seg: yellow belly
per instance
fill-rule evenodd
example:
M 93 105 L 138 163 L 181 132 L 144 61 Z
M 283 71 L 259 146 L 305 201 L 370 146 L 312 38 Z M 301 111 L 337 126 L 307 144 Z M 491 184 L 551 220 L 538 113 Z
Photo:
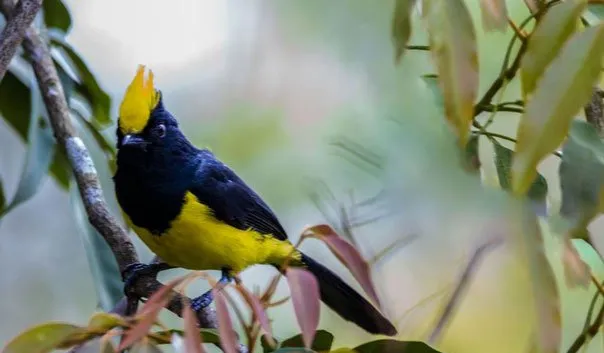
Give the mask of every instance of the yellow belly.
M 161 235 L 154 235 L 146 229 L 138 227 L 125 215 L 127 221 L 140 238 L 153 252 L 170 265 L 193 270 L 219 270 L 223 268 L 228 268 L 237 273 L 254 264 L 281 264 L 291 253 L 294 247 L 287 241 L 281 241 L 269 235 L 264 235 L 252 230 L 241 230 L 228 225 L 214 218 L 209 208 L 199 203 L 193 194 L 187 192 L 181 213 L 171 224 L 170 229 Z

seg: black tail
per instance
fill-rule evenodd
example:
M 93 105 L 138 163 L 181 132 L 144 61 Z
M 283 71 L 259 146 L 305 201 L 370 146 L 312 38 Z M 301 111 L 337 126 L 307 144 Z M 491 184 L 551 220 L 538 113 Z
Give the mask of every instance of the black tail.
M 329 269 L 302 253 L 302 261 L 310 272 L 312 272 L 319 282 L 321 300 L 339 315 L 346 320 L 353 322 L 368 332 L 374 334 L 382 334 L 392 336 L 398 333 L 396 328 L 370 303 Z

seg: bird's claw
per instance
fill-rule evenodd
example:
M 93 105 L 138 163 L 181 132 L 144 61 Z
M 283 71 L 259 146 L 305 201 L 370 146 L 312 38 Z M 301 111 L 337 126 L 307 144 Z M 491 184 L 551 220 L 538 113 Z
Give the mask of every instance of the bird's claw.
M 211 289 L 203 294 L 191 300 L 191 307 L 195 312 L 199 312 L 207 307 L 212 303 L 213 299 L 213 295 Z
M 141 276 L 148 276 L 150 275 L 157 276 L 158 272 L 170 268 L 165 264 L 161 263 L 157 263 L 147 264 L 136 262 L 128 265 L 122 273 L 122 277 L 124 282 L 124 294 L 129 295 L 132 287 Z
M 208 291 L 201 295 L 191 300 L 191 307 L 196 313 L 204 309 L 212 303 L 213 299 L 213 295 L 212 290 L 208 290 Z M 223 284 L 229 283 L 232 279 L 229 271 L 223 268 L 221 277 L 218 283 Z

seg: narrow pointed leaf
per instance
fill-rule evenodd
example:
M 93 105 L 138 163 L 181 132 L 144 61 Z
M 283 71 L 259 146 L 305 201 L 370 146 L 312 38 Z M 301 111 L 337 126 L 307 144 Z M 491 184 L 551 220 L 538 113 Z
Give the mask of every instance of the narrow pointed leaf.
M 56 181 L 57 185 L 65 191 L 68 191 L 70 186 L 72 173 L 70 165 L 65 154 L 61 148 L 57 146 L 50 166 L 49 171 L 54 180 Z
M 560 299 L 555 276 L 546 255 L 543 240 L 543 236 L 537 219 L 535 215 L 525 211 L 521 214 L 523 225 L 521 231 L 516 235 L 522 244 L 522 253 L 526 255 L 533 295 L 537 316 L 537 330 L 535 340 L 535 345 L 537 352 L 546 353 L 555 353 L 559 352 L 562 333 L 561 326 Z
M 263 353 L 269 353 L 275 351 L 276 348 L 279 347 L 279 342 L 277 341 L 273 338 L 273 342 L 274 344 L 273 346 L 266 337 L 266 334 L 265 334 L 261 336 L 260 341 Z
M 118 315 L 104 312 L 96 312 L 90 319 L 88 325 L 88 329 L 99 331 L 107 331 L 113 328 L 120 326 L 125 326 L 126 324 L 125 320 Z
M 27 141 L 28 134 L 31 116 L 31 106 L 30 89 L 28 85 L 20 80 L 20 79 L 8 69 L 4 77 L 0 82 L 0 114 L 8 124 L 15 130 L 22 141 Z
M 118 348 L 119 351 L 129 347 L 142 338 L 145 337 L 155 322 L 159 313 L 171 299 L 172 290 L 187 277 L 181 277 L 173 280 L 163 286 L 149 297 L 145 304 L 140 310 L 137 316 L 141 317 L 137 324 L 124 333 L 124 337 Z
M 575 32 L 577 28 L 577 21 L 586 7 L 587 0 L 568 0 L 550 8 L 543 17 L 528 40 L 527 49 L 521 62 L 520 70 L 523 96 L 527 99 L 534 91 L 538 82 L 549 65 L 556 58 L 566 42 Z
M 31 117 L 21 117 L 21 119 L 29 119 L 31 122 L 28 127 L 28 148 L 25 159 L 25 164 L 23 168 L 17 190 L 10 203 L 4 210 L 0 217 L 27 200 L 34 196 L 37 192 L 48 172 L 56 144 L 51 130 L 47 121 L 42 118 L 43 110 L 42 99 L 36 86 L 32 83 L 32 94 L 27 98 L 31 100 Z
M 2 353 L 44 353 L 51 352 L 60 347 L 63 343 L 76 335 L 84 333 L 85 329 L 81 327 L 66 323 L 51 322 L 38 325 L 28 329 L 14 338 L 3 348 Z
M 485 30 L 490 31 L 494 30 L 503 31 L 507 28 L 507 11 L 506 0 L 480 0 L 481 13 L 483 26 Z
M 76 86 L 75 91 L 84 97 L 90 106 L 94 121 L 102 126 L 108 126 L 111 122 L 110 109 L 111 101 L 110 97 L 101 87 L 93 73 L 92 73 L 83 59 L 79 55 L 75 49 L 62 38 L 57 38 L 55 35 L 50 42 L 74 64 L 74 70 L 78 76 L 80 81 Z
M 213 293 L 218 323 L 218 328 L 220 340 L 220 345 L 224 353 L 237 353 L 237 340 L 225 297 L 222 290 L 212 289 Z
M 474 116 L 474 102 L 476 98 L 478 87 L 478 69 L 477 48 L 475 34 L 471 17 L 463 0 L 423 0 L 423 15 L 427 22 L 431 51 L 438 70 L 439 82 L 443 93 L 446 119 L 456 133 L 460 146 L 465 146 L 470 133 L 470 125 Z
M 599 80 L 602 58 L 604 54 L 604 24 L 588 28 L 584 31 L 573 36 L 567 43 L 557 58 L 553 61 L 539 82 L 536 91 L 526 107 L 525 112 L 518 126 L 516 151 L 512 167 L 512 189 L 515 194 L 525 194 L 529 188 L 536 175 L 536 166 L 542 159 L 560 145 L 569 130 L 570 124 L 574 117 L 591 97 L 593 85 Z
M 79 234 L 82 240 L 91 273 L 94 280 L 93 282 L 99 305 L 102 310 L 109 311 L 116 305 L 123 296 L 123 284 L 120 271 L 114 255 L 111 249 L 107 243 L 94 227 L 90 223 L 81 197 L 76 182 L 72 182 L 69 194 L 73 217 L 75 218 L 75 223 L 79 230 Z
M 318 352 L 326 352 L 330 351 L 333 343 L 334 337 L 331 333 L 325 330 L 317 330 L 313 341 L 310 347 L 311 350 Z M 303 335 L 297 335 L 284 340 L 279 347 L 303 347 L 304 345 Z
M 511 190 L 511 172 L 513 156 L 513 151 L 503 146 L 497 142 L 493 143 L 495 154 L 495 164 L 499 182 L 502 189 L 507 190 Z M 547 181 L 542 175 L 538 173 L 529 190 L 527 193 L 527 197 L 535 202 L 536 209 L 538 210 L 537 214 L 541 215 L 545 215 L 546 199 L 548 190 Z
M 480 135 L 476 134 L 472 134 L 469 139 L 465 149 L 465 158 L 466 168 L 471 172 L 480 174 L 481 163 L 479 155 L 479 145 Z
M 46 27 L 51 28 L 56 28 L 61 30 L 66 33 L 68 32 L 71 26 L 71 17 L 67 9 L 64 4 L 62 0 L 44 0 L 42 4 L 43 6 L 44 20 Z
M 392 352 L 419 353 L 440 353 L 423 342 L 413 341 L 402 341 L 387 339 L 382 339 L 363 344 L 355 348 L 354 347 L 354 352 L 361 353 L 369 353 Z
M 373 284 L 370 267 L 357 250 L 351 244 L 341 237 L 327 224 L 321 224 L 309 228 L 308 231 L 314 234 L 326 244 L 332 252 L 350 271 L 366 293 L 377 306 L 380 307 L 380 302 Z
M 203 343 L 210 344 L 219 344 L 220 342 L 219 334 L 217 329 L 198 329 L 199 335 L 200 335 L 200 339 Z M 171 337 L 175 335 L 182 337 L 184 336 L 184 330 L 179 330 L 173 329 L 166 331 L 159 331 L 155 332 L 157 336 L 164 337 Z M 167 344 L 171 343 L 170 338 L 165 340 L 156 340 L 156 344 Z
M 590 269 L 584 261 L 570 239 L 565 239 L 562 252 L 562 261 L 564 269 L 565 280 L 566 284 L 570 289 L 578 286 L 587 289 L 590 283 Z
M 201 337 L 199 333 L 197 317 L 189 305 L 184 305 L 183 309 L 184 313 L 183 317 L 184 321 L 184 345 L 186 348 L 185 353 L 206 353 L 202 346 Z
M 269 319 L 265 310 L 260 301 L 260 299 L 241 285 L 237 285 L 236 288 L 239 292 L 246 302 L 248 306 L 254 314 L 256 319 L 266 334 L 263 337 L 268 340 L 269 344 L 274 345 L 275 343 L 272 336 L 272 330 Z
M 297 320 L 301 330 L 305 347 L 309 348 L 313 342 L 320 316 L 320 297 L 319 286 L 316 278 L 309 271 L 299 268 L 289 268 L 285 271 L 289 286 L 293 305 Z
M 399 63 L 405 50 L 411 34 L 411 17 L 413 8 L 415 4 L 416 0 L 396 0 L 395 5 L 394 13 L 392 21 L 392 26 L 391 33 L 394 45 L 395 53 L 395 62 Z

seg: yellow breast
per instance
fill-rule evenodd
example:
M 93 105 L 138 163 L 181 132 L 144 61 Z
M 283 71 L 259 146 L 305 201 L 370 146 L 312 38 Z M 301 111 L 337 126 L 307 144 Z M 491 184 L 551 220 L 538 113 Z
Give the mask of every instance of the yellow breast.
M 157 255 L 170 265 L 193 270 L 219 270 L 223 268 L 228 268 L 237 273 L 249 266 L 256 264 L 280 264 L 293 250 L 293 246 L 287 241 L 278 240 L 270 235 L 262 234 L 252 230 L 241 230 L 224 223 L 216 219 L 208 207 L 200 203 L 192 193 L 188 192 L 180 214 L 176 219 L 171 222 L 171 228 L 161 235 L 154 235 L 146 229 L 135 226 L 125 214 L 126 220 L 145 244 Z

